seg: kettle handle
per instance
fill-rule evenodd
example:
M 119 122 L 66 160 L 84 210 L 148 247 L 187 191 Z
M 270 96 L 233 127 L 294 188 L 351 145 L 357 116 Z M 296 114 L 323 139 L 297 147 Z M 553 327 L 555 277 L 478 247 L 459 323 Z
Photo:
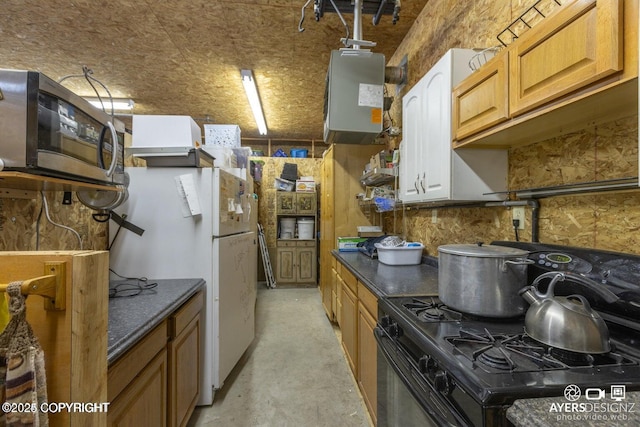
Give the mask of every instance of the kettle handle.
M 564 273 L 555 271 L 551 271 L 542 274 L 537 277 L 530 286 L 524 288 L 519 292 L 524 293 L 525 290 L 529 290 L 535 294 L 539 298 L 546 298 L 554 296 L 554 288 L 556 283 L 565 279 Z M 538 288 L 539 282 L 547 278 L 551 278 L 551 281 L 547 288 L 546 292 L 542 293 Z
M 578 274 L 570 272 L 562 272 L 555 271 L 544 273 L 537 277 L 531 285 L 538 296 L 543 297 L 555 296 L 553 292 L 555 285 L 558 281 L 564 281 L 566 280 L 575 282 L 585 286 L 596 293 L 608 303 L 613 303 L 619 300 L 618 296 L 609 290 L 601 286 L 596 282 L 588 278 Z M 549 277 L 553 277 L 553 278 L 545 294 L 542 294 L 538 291 L 537 286 L 540 281 Z

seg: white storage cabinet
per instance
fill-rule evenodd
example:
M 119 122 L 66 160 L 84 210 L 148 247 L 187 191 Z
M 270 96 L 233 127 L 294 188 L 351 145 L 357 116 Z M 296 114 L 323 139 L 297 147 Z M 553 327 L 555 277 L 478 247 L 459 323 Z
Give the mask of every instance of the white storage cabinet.
M 475 51 L 471 49 L 450 49 L 403 98 L 403 140 L 401 144 L 401 157 L 399 171 L 400 200 L 404 203 L 412 203 L 442 201 L 467 201 L 504 200 L 504 194 L 488 194 L 507 190 L 507 174 L 508 164 L 507 149 L 452 149 L 452 88 L 472 72 L 468 64 Z

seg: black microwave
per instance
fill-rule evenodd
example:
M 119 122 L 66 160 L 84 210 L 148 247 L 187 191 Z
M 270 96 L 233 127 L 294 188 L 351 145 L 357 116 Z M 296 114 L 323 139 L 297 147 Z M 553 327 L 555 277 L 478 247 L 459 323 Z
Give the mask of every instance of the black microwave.
M 125 183 L 124 166 L 124 124 L 40 72 L 17 70 L 0 69 L 0 165 L 5 169 L 70 179 L 85 182 L 116 185 Z

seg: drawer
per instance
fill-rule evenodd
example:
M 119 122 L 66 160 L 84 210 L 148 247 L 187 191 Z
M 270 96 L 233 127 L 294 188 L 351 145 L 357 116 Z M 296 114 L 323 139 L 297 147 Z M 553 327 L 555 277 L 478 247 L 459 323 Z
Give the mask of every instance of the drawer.
M 316 241 L 314 240 L 301 240 L 297 242 L 296 242 L 298 247 L 315 247 L 316 245 Z
M 110 402 L 123 391 L 126 387 L 160 351 L 164 349 L 167 343 L 167 321 L 165 320 L 159 325 L 145 336 L 142 340 L 129 350 L 113 364 L 108 368 L 108 384 L 107 397 Z
M 377 297 L 364 285 L 359 280 L 357 284 L 358 290 L 358 298 L 361 305 L 363 305 L 376 322 L 378 317 L 377 314 Z
M 357 280 L 354 274 L 349 270 L 345 267 L 343 267 L 341 271 L 341 276 L 342 278 L 345 283 L 353 293 L 357 295 Z
M 294 240 L 278 240 L 276 245 L 278 246 L 276 247 L 295 247 L 297 246 L 297 242 Z
M 204 293 L 201 291 L 192 297 L 179 309 L 170 317 L 169 324 L 169 336 L 171 340 L 176 337 L 187 327 L 194 317 L 199 316 L 204 303 Z

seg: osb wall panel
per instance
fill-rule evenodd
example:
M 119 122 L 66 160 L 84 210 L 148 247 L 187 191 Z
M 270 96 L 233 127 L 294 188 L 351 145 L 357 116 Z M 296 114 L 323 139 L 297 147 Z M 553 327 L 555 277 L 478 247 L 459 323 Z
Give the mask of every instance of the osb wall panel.
M 39 192 L 36 199 L 18 199 L 0 198 L 0 251 L 59 250 L 73 250 L 81 248 L 78 238 L 71 231 L 53 225 L 47 220 L 44 209 L 42 196 Z M 82 249 L 103 250 L 107 248 L 108 230 L 106 224 L 94 221 L 90 215 L 94 212 L 87 208 L 73 195 L 71 205 L 62 205 L 63 192 L 46 192 L 46 197 L 49 209 L 49 216 L 53 222 L 72 228 L 78 232 L 82 240 Z
M 312 176 L 319 188 L 321 177 L 321 159 L 301 158 L 261 157 L 250 157 L 254 161 L 263 161 L 262 178 L 260 185 L 255 185 L 255 191 L 258 196 L 258 221 L 264 228 L 267 245 L 271 252 L 276 247 L 277 232 L 276 209 L 275 199 L 277 191 L 274 186 L 275 179 L 280 177 L 285 163 L 292 163 L 297 165 L 298 173 L 299 176 Z M 275 252 L 271 254 L 273 259 Z
M 519 148 L 509 149 L 509 189 L 514 190 L 626 177 L 638 176 L 638 116 L 634 115 L 625 119 L 586 128 L 582 131 Z M 533 0 L 457 2 L 453 0 L 430 0 L 394 56 L 389 61 L 389 65 L 397 65 L 404 56 L 408 57 L 408 83 L 398 98 L 413 86 L 448 49 L 456 47 L 487 47 L 497 45 L 496 36 L 532 4 Z M 640 191 L 546 198 L 540 201 L 539 241 L 550 243 L 591 247 L 609 250 L 640 253 L 640 208 Z M 503 207 L 480 208 L 438 207 L 435 222 L 432 221 L 434 207 L 396 213 L 395 230 L 406 239 L 423 242 L 429 255 L 437 255 L 437 247 L 442 244 L 500 240 L 514 240 L 515 236 L 511 220 L 511 210 Z M 525 230 L 519 230 L 520 240 L 531 241 L 531 209 L 526 207 Z M 392 118 L 397 123 L 402 123 L 401 102 L 394 102 L 391 109 Z M 394 216 L 386 213 L 384 220 L 385 230 L 394 230 Z M 542 2 L 543 12 L 556 11 L 556 6 L 551 2 Z M 392 142 L 397 146 L 399 137 Z

